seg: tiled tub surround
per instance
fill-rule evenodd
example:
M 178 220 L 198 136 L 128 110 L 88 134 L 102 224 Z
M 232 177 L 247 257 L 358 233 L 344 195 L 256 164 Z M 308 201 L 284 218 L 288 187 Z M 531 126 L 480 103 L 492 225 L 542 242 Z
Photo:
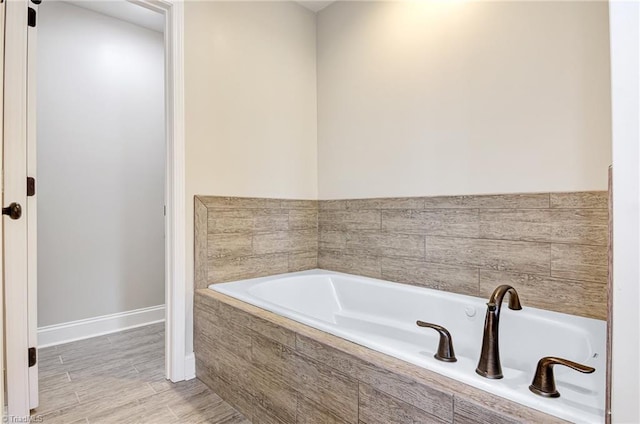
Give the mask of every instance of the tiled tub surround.
M 543 423 L 558 423 L 564 421 L 432 372 L 426 369 L 377 352 L 264 310 L 208 289 L 201 289 L 196 291 L 194 312 L 195 332 L 196 374 L 201 380 L 254 423 L 348 423 L 359 424 L 450 423 L 475 423 L 500 424 L 522 422 Z
M 417 198 L 406 198 L 323 201 L 319 202 L 319 241 L 318 268 L 344 272 L 487 298 L 498 284 L 510 284 L 518 290 L 525 305 L 576 315 L 606 320 L 607 244 L 608 212 L 607 207 L 607 192 L 557 193 Z
M 273 199 L 210 197 L 195 197 L 196 288 L 205 288 L 210 284 L 318 268 L 355 274 L 486 298 L 498 284 L 511 284 L 519 291 L 526 306 L 606 320 L 607 242 L 608 211 L 606 191 L 586 192 L 343 200 L 304 201 Z
M 604 416 L 605 358 L 605 339 L 606 325 L 603 321 L 526 307 L 520 311 L 513 311 L 504 306 L 500 320 L 500 355 L 504 379 L 490 380 L 478 376 L 475 371 L 480 356 L 487 300 L 474 297 L 323 270 L 312 270 L 211 285 L 209 288 L 277 314 L 470 385 L 524 405 L 567 420 L 584 423 L 601 423 Z M 531 393 L 529 389 L 539 358 L 553 356 L 569 359 L 595 368 L 596 372 L 586 375 L 561 368 L 556 371 L 556 383 L 563 396 L 558 399 L 547 399 Z M 417 327 L 416 320 L 439 324 L 448 329 L 452 336 L 457 362 L 448 363 L 434 359 L 439 339 L 437 331 Z

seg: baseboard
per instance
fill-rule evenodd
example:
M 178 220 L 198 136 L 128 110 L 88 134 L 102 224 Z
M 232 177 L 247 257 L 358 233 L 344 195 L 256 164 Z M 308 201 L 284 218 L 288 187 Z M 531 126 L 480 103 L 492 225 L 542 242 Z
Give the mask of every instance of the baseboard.
M 97 317 L 38 328 L 38 347 L 42 348 L 103 335 L 160 322 L 165 321 L 165 305 L 156 306 L 119 313 Z
M 196 377 L 195 356 L 193 352 L 188 354 L 187 354 L 185 358 L 185 380 L 190 380 L 195 378 Z

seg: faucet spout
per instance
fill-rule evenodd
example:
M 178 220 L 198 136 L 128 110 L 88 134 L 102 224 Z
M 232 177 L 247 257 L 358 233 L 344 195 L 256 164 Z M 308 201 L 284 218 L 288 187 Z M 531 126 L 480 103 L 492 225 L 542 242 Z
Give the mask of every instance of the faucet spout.
M 501 307 L 503 301 L 506 294 L 509 293 L 509 308 L 515 310 L 521 310 L 522 308 L 517 292 L 512 286 L 506 285 L 500 285 L 494 291 L 489 299 L 485 320 L 482 346 L 480 358 L 475 372 L 484 377 L 492 379 L 498 379 L 503 378 L 499 349 L 499 323 Z

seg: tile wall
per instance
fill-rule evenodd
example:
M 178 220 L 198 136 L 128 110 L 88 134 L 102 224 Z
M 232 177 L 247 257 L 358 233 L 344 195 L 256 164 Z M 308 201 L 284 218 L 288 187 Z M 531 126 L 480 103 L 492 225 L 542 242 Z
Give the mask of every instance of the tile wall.
M 196 289 L 210 284 L 308 269 L 319 268 L 367 276 L 486 298 L 498 284 L 511 284 L 518 290 L 525 305 L 599 319 L 606 319 L 607 277 L 608 203 L 607 192 L 592 192 L 553 193 L 311 201 L 303 200 L 208 197 L 195 197 Z

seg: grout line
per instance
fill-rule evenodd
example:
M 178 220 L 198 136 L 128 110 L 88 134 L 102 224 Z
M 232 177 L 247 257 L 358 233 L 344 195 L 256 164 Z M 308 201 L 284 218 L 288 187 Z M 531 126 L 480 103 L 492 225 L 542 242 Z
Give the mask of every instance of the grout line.
M 59 354 L 58 358 L 60 362 L 60 364 L 64 364 L 61 354 L 60 356 Z
M 66 374 L 69 382 L 72 381 L 70 375 L 70 373 L 68 372 L 64 373 Z
M 179 419 L 179 418 L 175 412 L 168 406 L 167 407 L 167 408 L 173 416 L 177 419 Z
M 147 384 L 151 389 L 154 393 L 154 394 L 158 394 L 158 393 L 148 381 Z
M 78 401 L 78 403 L 82 403 L 77 392 L 74 392 L 74 394 L 75 394 Z

